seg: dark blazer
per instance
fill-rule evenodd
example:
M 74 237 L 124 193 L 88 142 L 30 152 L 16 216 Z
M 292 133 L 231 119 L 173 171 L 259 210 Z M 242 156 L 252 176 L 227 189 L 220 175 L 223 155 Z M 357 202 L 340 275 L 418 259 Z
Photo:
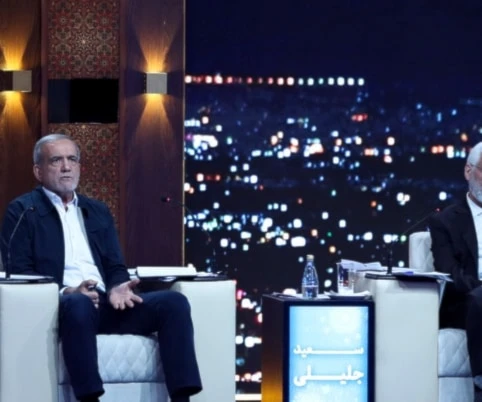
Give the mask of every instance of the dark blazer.
M 36 274 L 52 276 L 59 286 L 63 287 L 64 267 L 65 258 L 63 232 L 60 218 L 54 206 L 41 188 L 36 189 L 17 198 L 9 204 L 2 224 L 1 239 L 2 258 L 5 266 L 11 273 L 26 274 Z M 130 279 L 124 263 L 112 215 L 105 204 L 78 194 L 78 206 L 81 210 L 90 247 L 95 263 L 98 268 L 108 290 L 114 286 Z M 27 209 L 11 241 L 10 237 L 21 215 Z M 10 241 L 10 266 L 7 266 L 7 254 Z
M 478 279 L 478 247 L 474 222 L 467 202 L 465 199 L 446 208 L 429 219 L 429 228 L 432 239 L 432 251 L 435 269 L 442 272 L 450 273 L 454 283 L 447 283 L 440 311 L 440 327 L 452 327 L 465 328 L 466 299 L 468 292 L 482 284 Z

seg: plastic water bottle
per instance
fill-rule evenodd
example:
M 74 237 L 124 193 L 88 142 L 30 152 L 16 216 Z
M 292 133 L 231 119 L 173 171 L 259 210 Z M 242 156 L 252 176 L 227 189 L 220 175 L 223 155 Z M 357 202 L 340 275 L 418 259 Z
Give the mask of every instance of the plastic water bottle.
M 317 273 L 316 268 L 314 264 L 314 256 L 310 254 L 306 256 L 306 263 L 303 274 L 301 286 L 302 290 L 302 294 L 303 298 L 317 298 L 319 291 L 319 282 Z

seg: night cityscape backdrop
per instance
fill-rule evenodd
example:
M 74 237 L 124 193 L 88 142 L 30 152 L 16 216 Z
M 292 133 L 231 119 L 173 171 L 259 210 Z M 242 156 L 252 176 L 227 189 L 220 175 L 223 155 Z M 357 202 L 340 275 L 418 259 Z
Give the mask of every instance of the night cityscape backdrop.
M 302 2 L 246 1 L 187 0 L 187 55 L 185 145 L 186 261 L 199 268 L 225 272 L 238 283 L 237 336 L 238 393 L 260 393 L 261 357 L 262 293 L 299 287 L 305 255 L 314 253 L 322 290 L 332 289 L 334 264 L 341 258 L 386 262 L 388 244 L 392 241 L 395 265 L 407 265 L 407 247 L 402 233 L 436 208 L 442 208 L 466 193 L 463 164 L 469 148 L 482 139 L 482 29 L 479 25 L 482 3 L 465 0 L 454 6 L 411 1 L 391 7 L 379 1 L 307 1 Z M 413 230 L 424 230 L 423 222 Z

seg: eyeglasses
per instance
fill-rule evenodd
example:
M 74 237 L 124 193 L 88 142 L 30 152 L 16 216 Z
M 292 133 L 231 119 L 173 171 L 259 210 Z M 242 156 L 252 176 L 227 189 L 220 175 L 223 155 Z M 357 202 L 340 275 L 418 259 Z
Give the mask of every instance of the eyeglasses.
M 66 157 L 58 156 L 52 157 L 48 159 L 48 164 L 54 167 L 60 167 L 62 164 L 67 163 L 72 166 L 77 166 L 80 162 L 80 158 L 77 156 L 72 156 L 74 155 Z
M 471 164 L 469 165 L 476 168 L 480 171 L 482 171 L 482 167 L 479 166 L 475 164 Z

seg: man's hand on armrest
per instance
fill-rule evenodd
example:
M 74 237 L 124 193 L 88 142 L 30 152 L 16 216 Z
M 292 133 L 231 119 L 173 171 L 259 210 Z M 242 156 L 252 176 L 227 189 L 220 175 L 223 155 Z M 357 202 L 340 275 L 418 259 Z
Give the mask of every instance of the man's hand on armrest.
M 134 293 L 134 288 L 139 284 L 140 280 L 138 279 L 132 279 L 116 286 L 112 288 L 109 292 L 109 301 L 113 308 L 123 310 L 127 307 L 133 308 L 135 303 L 142 303 L 142 298 Z

